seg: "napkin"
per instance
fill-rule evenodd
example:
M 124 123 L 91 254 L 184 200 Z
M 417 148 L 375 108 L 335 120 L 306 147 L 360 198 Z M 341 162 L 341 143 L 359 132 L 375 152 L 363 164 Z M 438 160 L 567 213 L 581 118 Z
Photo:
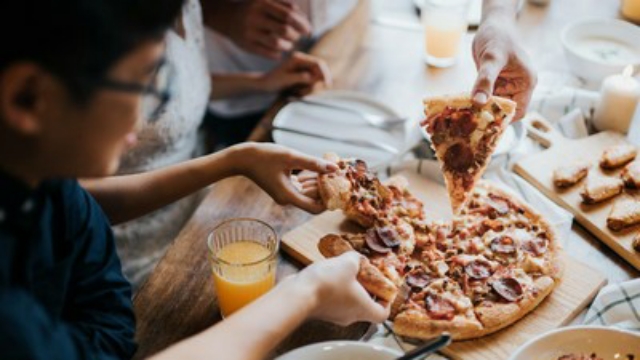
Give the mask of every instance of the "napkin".
M 640 331 L 640 278 L 620 283 L 608 285 L 601 290 L 593 302 L 588 311 L 584 321 L 584 325 L 600 325 L 611 326 L 626 330 L 636 331 Z

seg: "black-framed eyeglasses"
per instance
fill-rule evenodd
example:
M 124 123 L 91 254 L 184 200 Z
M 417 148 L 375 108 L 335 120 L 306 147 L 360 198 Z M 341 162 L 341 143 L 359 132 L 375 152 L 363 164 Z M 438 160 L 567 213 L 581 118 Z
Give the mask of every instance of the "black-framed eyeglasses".
M 141 107 L 141 116 L 148 121 L 152 122 L 156 121 L 165 110 L 168 103 L 172 97 L 173 88 L 175 77 L 175 71 L 171 63 L 163 59 L 158 65 L 152 79 L 148 84 L 130 83 L 107 78 L 102 79 L 96 83 L 97 86 L 107 89 L 117 91 L 142 94 L 143 96 Z

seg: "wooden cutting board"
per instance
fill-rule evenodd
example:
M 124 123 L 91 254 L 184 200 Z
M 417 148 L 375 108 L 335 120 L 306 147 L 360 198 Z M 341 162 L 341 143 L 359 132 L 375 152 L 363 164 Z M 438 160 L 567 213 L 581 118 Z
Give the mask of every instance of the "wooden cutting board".
M 583 309 L 587 306 L 606 282 L 605 278 L 596 271 L 568 256 L 564 256 L 566 266 L 563 280 L 550 296 L 538 308 L 515 324 L 492 335 L 479 339 L 454 343 L 443 352 L 454 359 L 493 360 L 505 359 L 526 341 L 537 335 L 567 324 Z M 317 242 L 322 236 L 331 233 L 358 231 L 357 227 L 347 222 L 340 211 L 324 213 L 282 236 L 282 247 L 286 252 L 304 264 L 323 259 L 317 248 Z M 408 178 L 412 193 L 424 202 L 427 215 L 434 219 L 447 219 L 451 217 L 450 206 L 446 191 L 443 186 L 431 181 L 420 175 L 412 172 L 401 174 Z
M 579 194 L 584 181 L 566 190 L 557 190 L 552 181 L 552 173 L 557 167 L 569 165 L 579 160 L 587 160 L 592 162 L 591 175 L 613 176 L 618 177 L 621 169 L 613 171 L 604 171 L 597 165 L 603 151 L 610 146 L 627 142 L 626 138 L 618 133 L 606 131 L 584 138 L 575 140 L 566 138 L 551 126 L 548 122 L 538 115 L 533 115 L 524 120 L 529 135 L 548 149 L 541 152 L 527 157 L 516 164 L 514 170 L 556 203 L 572 213 L 580 224 L 636 268 L 640 270 L 640 253 L 634 251 L 631 244 L 634 236 L 638 231 L 638 226 L 618 232 L 610 231 L 606 225 L 606 219 L 613 205 L 617 198 L 593 205 L 583 205 Z

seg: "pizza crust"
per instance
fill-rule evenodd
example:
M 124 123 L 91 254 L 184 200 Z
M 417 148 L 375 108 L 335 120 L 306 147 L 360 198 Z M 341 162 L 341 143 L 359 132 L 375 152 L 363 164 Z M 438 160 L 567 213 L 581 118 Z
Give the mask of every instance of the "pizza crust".
M 460 316 L 456 316 L 452 321 L 440 320 L 433 320 L 424 313 L 414 310 L 407 310 L 397 315 L 393 321 L 393 329 L 395 334 L 411 338 L 422 339 L 430 339 L 440 335 L 444 332 L 449 332 L 454 340 L 462 340 L 476 338 L 482 330 L 482 324 L 475 319 L 471 319 Z
M 321 174 L 318 178 L 318 189 L 320 196 L 328 210 L 336 210 L 345 208 L 348 198 L 346 196 L 351 190 L 351 183 L 343 176 L 339 176 L 339 174 L 333 174 Z M 324 159 L 331 162 L 337 163 L 340 159 L 335 153 L 328 153 L 324 155 Z
M 441 113 L 446 107 L 459 108 L 469 108 L 475 105 L 469 95 L 461 94 L 460 95 L 438 96 L 431 97 L 423 101 L 426 116 L 429 117 L 433 115 Z M 512 114 L 504 120 L 510 123 L 516 111 L 517 103 L 508 99 L 495 96 L 492 96 L 482 108 L 483 110 L 487 110 L 491 109 L 491 105 L 495 103 L 502 109 L 504 114 Z
M 398 292 L 398 288 L 391 280 L 384 276 L 380 270 L 371 264 L 368 258 L 361 256 L 360 267 L 359 271 L 357 275 L 357 279 L 366 290 L 386 304 L 393 303 Z M 322 255 L 328 258 L 339 256 L 349 251 L 354 251 L 353 247 L 349 243 L 349 242 L 338 235 L 330 234 L 322 238 L 318 244 L 318 248 Z
M 509 303 L 491 303 L 490 306 L 475 306 L 475 312 L 478 319 L 483 325 L 482 330 L 476 333 L 474 337 L 481 337 L 495 332 L 515 323 L 527 314 L 534 310 L 551 292 L 556 287 L 556 282 L 551 276 L 544 276 L 534 280 L 534 289 L 528 289 L 525 293 L 524 297 L 519 302 Z

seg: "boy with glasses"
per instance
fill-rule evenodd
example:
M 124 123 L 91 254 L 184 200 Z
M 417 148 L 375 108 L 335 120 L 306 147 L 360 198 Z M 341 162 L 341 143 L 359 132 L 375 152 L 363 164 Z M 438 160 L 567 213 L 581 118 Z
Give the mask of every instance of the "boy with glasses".
M 0 2 L 0 13 L 6 16 L 0 24 L 0 187 L 0 353 L 3 359 L 127 359 L 135 353 L 133 316 L 130 285 L 122 275 L 109 223 L 101 208 L 77 183 L 75 177 L 100 177 L 114 173 L 123 152 L 136 141 L 136 126 L 142 109 L 151 118 L 167 99 L 162 39 L 182 7 L 180 0 L 22 0 Z M 356 280 L 359 256 L 350 254 L 309 267 L 295 277 L 285 281 L 264 297 L 223 322 L 159 355 L 168 358 L 212 358 L 213 354 L 227 358 L 258 359 L 309 316 L 342 324 L 360 320 L 383 321 L 389 310 L 373 302 Z M 247 144 L 208 158 L 213 174 L 206 174 L 207 180 L 238 174 L 248 175 L 269 192 L 293 187 L 283 174 L 292 169 L 331 171 L 334 165 L 273 146 Z M 313 204 L 313 199 L 292 192 L 277 200 Z M 150 102 L 142 104 L 143 94 Z

